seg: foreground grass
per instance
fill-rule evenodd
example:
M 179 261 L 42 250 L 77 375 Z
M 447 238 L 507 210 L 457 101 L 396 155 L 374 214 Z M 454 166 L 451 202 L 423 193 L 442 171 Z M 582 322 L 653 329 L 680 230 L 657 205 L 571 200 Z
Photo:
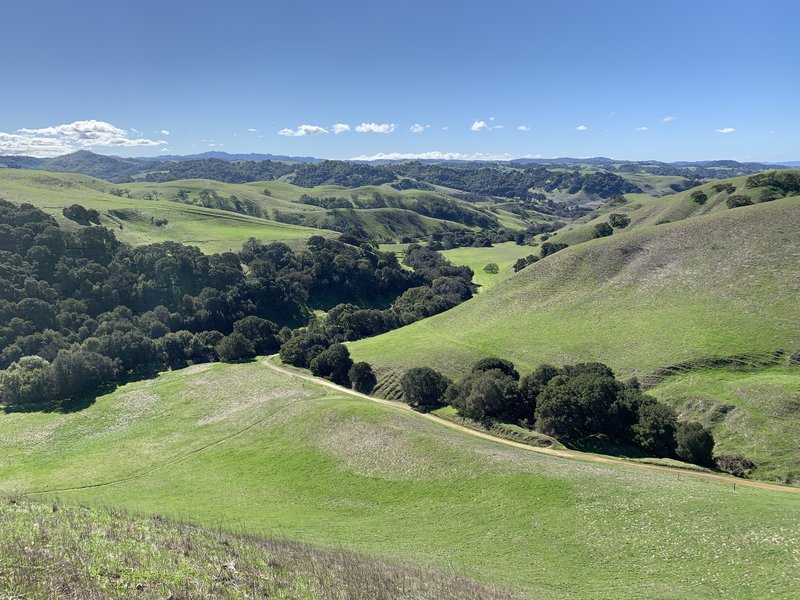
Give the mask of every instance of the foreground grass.
M 680 598 L 794 596 L 800 594 L 800 526 L 796 518 L 799 499 L 794 495 L 636 469 L 620 465 L 593 464 L 503 446 L 444 427 L 412 412 L 377 404 L 282 375 L 253 363 L 241 365 L 203 365 L 124 386 L 79 413 L 16 413 L 0 415 L 0 492 L 22 494 L 190 520 L 204 526 L 345 549 L 432 569 L 454 572 L 491 584 L 509 587 L 530 598 Z
M 717 454 L 741 454 L 758 464 L 752 477 L 796 483 L 800 481 L 800 441 L 797 435 L 797 429 L 800 422 L 800 366 L 783 366 L 751 371 L 736 371 L 728 369 L 706 369 L 670 377 L 648 392 L 663 401 L 671 404 L 681 413 L 701 422 L 713 431 L 717 445 Z
M 250 597 L 306 600 L 348 599 L 383 600 L 428 598 L 435 600 L 487 599 L 511 599 L 511 594 L 455 575 L 370 559 L 342 550 L 328 550 L 283 540 L 268 540 L 207 529 L 158 517 L 138 517 L 116 510 L 12 499 L 0 504 L 0 594 L 4 597 L 57 598 L 245 598 Z

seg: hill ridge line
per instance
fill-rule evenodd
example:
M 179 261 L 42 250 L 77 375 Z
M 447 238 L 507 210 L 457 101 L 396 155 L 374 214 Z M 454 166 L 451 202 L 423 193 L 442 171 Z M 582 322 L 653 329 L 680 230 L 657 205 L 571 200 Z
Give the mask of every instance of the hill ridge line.
M 594 455 L 577 451 L 538 447 L 498 437 L 488 433 L 472 429 L 440 418 L 429 413 L 419 413 L 406 404 L 374 397 L 344 387 L 327 380 L 272 362 L 278 355 L 274 354 L 266 357 L 259 362 L 265 367 L 281 373 L 327 387 L 358 398 L 367 400 L 405 412 L 417 414 L 423 418 L 441 425 L 482 439 L 525 450 L 572 460 L 611 465 L 618 465 L 643 470 L 689 476 L 716 482 L 736 484 L 746 487 L 800 494 L 800 488 L 766 482 L 735 478 L 722 475 L 687 470 L 671 467 L 632 462 L 619 458 Z

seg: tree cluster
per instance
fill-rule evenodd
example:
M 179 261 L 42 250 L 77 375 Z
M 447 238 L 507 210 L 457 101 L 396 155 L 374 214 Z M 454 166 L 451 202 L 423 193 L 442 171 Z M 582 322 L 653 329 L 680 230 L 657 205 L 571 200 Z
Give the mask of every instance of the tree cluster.
M 635 379 L 625 383 L 617 380 L 611 368 L 599 363 L 584 363 L 558 368 L 544 364 L 522 378 L 511 361 L 497 358 L 488 358 L 478 361 L 464 378 L 457 382 L 451 382 L 434 370 L 427 367 L 411 369 L 400 379 L 406 402 L 422 410 L 431 410 L 446 404 L 454 407 L 461 416 L 478 421 L 498 420 L 531 428 L 570 444 L 580 445 L 592 440 L 605 440 L 614 444 L 635 446 L 652 455 L 663 457 L 673 457 L 697 464 L 712 466 L 714 442 L 710 433 L 696 422 L 680 422 L 672 408 L 643 393 Z
M 69 231 L 62 229 L 52 217 L 28 204 L 17 205 L 0 200 L 0 368 L 3 405 L 54 402 L 88 392 L 105 382 L 120 380 L 137 373 L 214 360 L 237 360 L 276 351 L 287 335 L 279 336 L 279 325 L 290 325 L 305 317 L 308 306 L 337 301 L 392 301 L 411 289 L 433 284 L 423 275 L 403 269 L 394 254 L 377 252 L 371 245 L 356 247 L 317 236 L 310 238 L 306 251 L 295 252 L 283 243 L 266 244 L 250 239 L 240 252 L 206 256 L 195 247 L 169 242 L 133 247 L 121 243 L 104 227 L 91 226 Z M 85 386 L 77 386 L 78 373 L 84 373 Z

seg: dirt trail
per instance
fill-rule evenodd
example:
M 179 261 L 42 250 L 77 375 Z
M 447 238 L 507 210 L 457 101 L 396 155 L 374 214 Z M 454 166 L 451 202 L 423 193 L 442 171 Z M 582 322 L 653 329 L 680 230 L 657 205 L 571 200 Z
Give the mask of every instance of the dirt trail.
M 269 362 L 274 355 L 265 358 L 261 363 L 266 367 L 284 374 L 334 389 L 342 393 L 361 398 L 402 411 L 410 412 L 449 428 L 461 431 L 472 436 L 528 451 L 579 461 L 623 466 L 642 470 L 669 473 L 725 483 L 737 486 L 800 494 L 800 488 L 727 476 L 656 465 L 645 464 L 608 456 L 601 456 L 576 451 L 537 447 L 501 438 L 485 432 L 472 429 L 426 413 L 418 413 L 405 404 L 373 397 L 338 385 L 330 381 L 290 368 Z

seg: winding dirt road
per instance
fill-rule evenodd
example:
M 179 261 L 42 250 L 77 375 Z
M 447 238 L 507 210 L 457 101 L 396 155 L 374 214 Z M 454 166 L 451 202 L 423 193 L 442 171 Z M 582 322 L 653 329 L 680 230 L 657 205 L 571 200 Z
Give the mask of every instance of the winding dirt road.
M 336 390 L 336 391 L 390 407 L 395 410 L 413 413 L 438 424 L 482 439 L 528 451 L 579 461 L 613 465 L 622 465 L 628 468 L 667 473 L 715 481 L 737 486 L 800 494 L 800 488 L 709 473 L 686 470 L 672 467 L 645 464 L 608 456 L 603 456 L 563 449 L 542 448 L 498 437 L 488 433 L 472 429 L 427 413 L 419 413 L 406 404 L 373 397 L 338 385 L 328 380 L 316 377 L 305 372 L 270 362 L 278 355 L 272 355 L 263 359 L 262 364 L 268 368 L 278 372 Z

